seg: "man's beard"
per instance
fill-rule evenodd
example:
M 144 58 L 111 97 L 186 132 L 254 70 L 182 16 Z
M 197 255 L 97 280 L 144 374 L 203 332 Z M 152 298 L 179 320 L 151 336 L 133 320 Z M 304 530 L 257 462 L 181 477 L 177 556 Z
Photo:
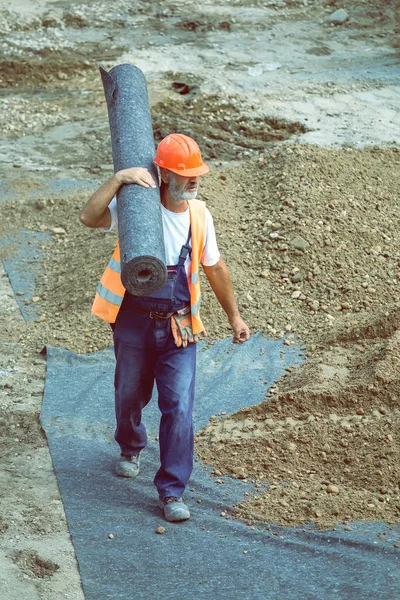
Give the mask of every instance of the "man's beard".
M 175 179 L 172 178 L 169 183 L 168 190 L 169 194 L 171 198 L 176 204 L 180 204 L 188 200 L 195 199 L 197 195 L 198 185 L 196 185 L 194 191 L 188 191 L 179 187 Z

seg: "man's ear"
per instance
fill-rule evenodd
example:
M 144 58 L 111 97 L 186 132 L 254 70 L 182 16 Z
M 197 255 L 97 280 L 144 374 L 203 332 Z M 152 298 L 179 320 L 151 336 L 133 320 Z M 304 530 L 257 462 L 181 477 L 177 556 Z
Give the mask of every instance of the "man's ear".
M 168 184 L 170 181 L 170 173 L 167 169 L 161 168 L 160 169 L 160 173 L 161 181 L 166 184 Z

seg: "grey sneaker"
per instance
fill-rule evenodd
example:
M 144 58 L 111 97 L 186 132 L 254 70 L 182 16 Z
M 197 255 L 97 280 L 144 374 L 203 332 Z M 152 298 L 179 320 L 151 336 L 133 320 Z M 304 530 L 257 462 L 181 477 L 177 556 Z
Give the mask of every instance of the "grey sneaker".
M 140 471 L 139 467 L 140 465 L 140 454 L 133 456 L 128 456 L 121 454 L 115 468 L 116 474 L 121 477 L 133 478 L 137 477 Z
M 164 515 L 167 521 L 174 522 L 186 520 L 190 518 L 190 514 L 188 506 L 183 502 L 182 498 L 168 496 L 164 498 L 160 498 L 158 502 L 160 508 L 163 509 Z

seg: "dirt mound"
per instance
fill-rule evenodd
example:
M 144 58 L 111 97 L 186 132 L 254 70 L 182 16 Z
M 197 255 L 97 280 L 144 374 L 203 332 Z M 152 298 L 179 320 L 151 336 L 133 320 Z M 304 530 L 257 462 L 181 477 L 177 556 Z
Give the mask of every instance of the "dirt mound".
M 298 370 L 288 373 L 269 394 L 269 398 L 260 404 L 227 417 L 215 419 L 197 435 L 197 451 L 202 459 L 214 466 L 219 475 L 228 474 L 234 477 L 254 479 L 261 491 L 237 507 L 237 515 L 293 526 L 303 523 L 314 523 L 320 527 L 328 527 L 351 520 L 384 520 L 389 523 L 400 523 L 400 435 L 400 377 L 398 371 L 400 352 L 400 334 L 397 330 L 392 336 L 371 338 L 368 343 L 352 345 L 336 344 L 312 357 Z M 391 321 L 399 315 L 395 308 L 386 318 Z M 378 320 L 371 318 L 371 331 Z
M 264 152 L 259 158 L 234 168 L 216 167 L 202 181 L 199 197 L 205 199 L 214 216 L 220 249 L 230 269 L 240 308 L 252 331 L 261 330 L 272 336 L 288 335 L 285 344 L 293 343 L 295 335 L 315 349 L 323 333 L 328 344 L 337 326 L 344 336 L 347 330 L 356 338 L 368 332 L 368 314 L 399 300 L 399 246 L 397 191 L 400 185 L 400 153 L 396 150 L 330 151 L 304 146 L 293 146 Z M 116 243 L 116 235 L 86 229 L 79 222 L 79 212 L 90 192 L 82 192 L 65 195 L 42 196 L 35 200 L 25 200 L 22 192 L 19 202 L 6 202 L 0 230 L 8 235 L 26 222 L 32 230 L 52 232 L 56 228 L 63 228 L 64 234 L 54 233 L 43 245 L 45 274 L 39 277 L 36 308 L 43 321 L 34 324 L 21 334 L 23 339 L 57 343 L 71 350 L 85 352 L 111 345 L 111 336 L 109 327 L 90 315 L 90 308 L 96 286 Z M 203 303 L 202 314 L 211 338 L 225 337 L 230 331 L 226 318 L 203 276 Z
M 74 79 L 88 76 L 98 79 L 97 67 L 99 62 L 113 61 L 123 52 L 123 47 L 104 48 L 88 42 L 80 44 L 78 49 L 70 47 L 59 49 L 43 46 L 32 47 L 31 57 L 21 59 L 19 55 L 9 57 L 0 62 L 1 80 L 4 87 L 16 87 L 19 91 L 37 89 L 66 89 L 68 92 Z
M 240 159 L 255 153 L 264 150 L 266 142 L 286 140 L 293 135 L 305 132 L 305 127 L 298 123 L 288 123 L 263 117 L 252 116 L 241 111 L 240 104 L 235 98 L 223 99 L 217 96 L 204 96 L 200 95 L 185 101 L 178 96 L 172 101 L 158 103 L 152 110 L 153 126 L 155 139 L 159 141 L 172 131 L 184 132 L 196 139 L 202 150 L 205 159 L 232 160 Z

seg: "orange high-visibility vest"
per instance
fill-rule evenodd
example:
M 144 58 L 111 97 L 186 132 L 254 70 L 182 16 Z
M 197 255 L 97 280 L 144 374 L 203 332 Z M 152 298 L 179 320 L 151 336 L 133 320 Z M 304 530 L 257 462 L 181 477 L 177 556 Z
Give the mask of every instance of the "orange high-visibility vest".
M 198 200 L 188 201 L 190 214 L 192 255 L 191 274 L 189 283 L 192 329 L 194 334 L 201 333 L 204 329 L 199 313 L 201 300 L 199 270 L 200 262 L 205 243 L 206 233 L 206 219 L 205 202 Z M 120 248 L 119 241 L 102 276 L 97 289 L 92 309 L 94 315 L 110 323 L 115 323 L 125 293 L 125 289 L 121 281 Z

